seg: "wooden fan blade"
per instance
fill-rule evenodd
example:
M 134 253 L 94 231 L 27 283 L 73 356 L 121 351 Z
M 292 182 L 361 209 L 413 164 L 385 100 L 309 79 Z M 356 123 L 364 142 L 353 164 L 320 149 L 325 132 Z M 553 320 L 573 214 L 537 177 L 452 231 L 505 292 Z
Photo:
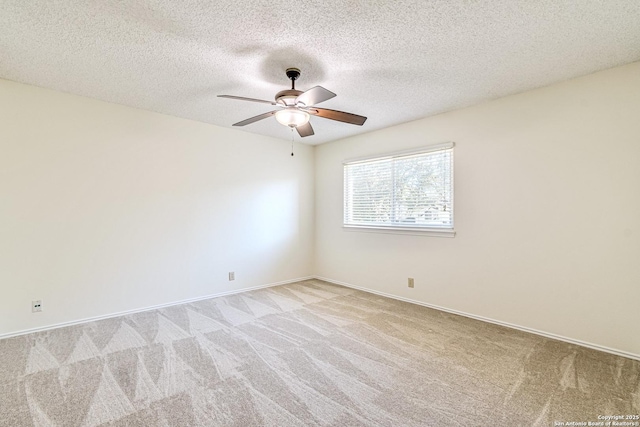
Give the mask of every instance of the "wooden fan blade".
M 304 137 L 314 135 L 314 131 L 312 127 L 310 122 L 308 122 L 304 125 L 295 127 L 298 133 L 299 133 L 300 137 Z
M 350 113 L 333 110 L 329 109 L 317 108 L 314 108 L 307 110 L 309 114 L 315 115 L 324 118 L 343 122 L 356 125 L 362 126 L 367 119 L 367 117 L 362 116 Z
M 233 99 L 247 101 L 253 102 L 264 103 L 272 105 L 279 105 L 274 102 L 265 100 L 250 98 L 236 96 L 226 95 L 218 95 L 218 97 Z
M 320 86 L 316 86 L 306 91 L 298 96 L 295 101 L 296 103 L 300 102 L 306 106 L 311 106 L 323 102 L 336 96 L 336 94 Z
M 233 124 L 233 126 L 244 126 L 258 121 L 272 116 L 276 113 L 276 111 L 272 111 L 247 119 L 237 123 Z

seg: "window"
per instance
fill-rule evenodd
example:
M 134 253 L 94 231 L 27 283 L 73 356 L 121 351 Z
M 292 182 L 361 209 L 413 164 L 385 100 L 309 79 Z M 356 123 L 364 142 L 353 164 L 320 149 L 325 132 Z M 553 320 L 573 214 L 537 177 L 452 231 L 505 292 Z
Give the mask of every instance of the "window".
M 415 231 L 434 231 L 453 235 L 453 143 L 446 143 L 416 151 L 344 162 L 344 227 L 384 229 Z

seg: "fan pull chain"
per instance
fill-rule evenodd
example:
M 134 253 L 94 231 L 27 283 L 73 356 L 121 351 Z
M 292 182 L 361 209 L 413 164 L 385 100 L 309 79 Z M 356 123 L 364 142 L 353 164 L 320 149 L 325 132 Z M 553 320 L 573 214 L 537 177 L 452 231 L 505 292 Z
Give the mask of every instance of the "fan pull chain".
M 294 129 L 295 128 L 291 127 L 292 144 L 291 145 L 291 156 L 294 156 L 293 147 L 294 149 Z

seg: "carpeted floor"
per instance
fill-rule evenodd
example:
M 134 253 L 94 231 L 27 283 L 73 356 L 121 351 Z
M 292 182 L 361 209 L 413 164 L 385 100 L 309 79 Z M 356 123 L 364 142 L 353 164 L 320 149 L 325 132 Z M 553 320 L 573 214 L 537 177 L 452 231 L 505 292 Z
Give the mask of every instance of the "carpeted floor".
M 639 362 L 315 280 L 311 280 L 65 328 L 0 340 L 0 426 L 243 426 L 553 426 L 555 421 L 597 421 L 597 415 L 640 414 L 640 366 Z

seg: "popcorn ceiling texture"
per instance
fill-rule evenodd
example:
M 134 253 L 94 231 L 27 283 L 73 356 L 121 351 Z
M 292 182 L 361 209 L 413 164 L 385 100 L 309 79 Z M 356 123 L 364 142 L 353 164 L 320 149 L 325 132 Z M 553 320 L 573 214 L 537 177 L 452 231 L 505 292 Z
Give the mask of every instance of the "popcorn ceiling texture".
M 2 0 L 0 19 L 0 77 L 75 94 L 228 127 L 234 123 L 269 110 L 270 106 L 216 98 L 219 93 L 273 100 L 276 92 L 289 87 L 283 70 L 294 65 L 303 71 L 296 87 L 304 90 L 320 84 L 338 95 L 321 106 L 368 116 L 369 120 L 361 127 L 311 117 L 316 134 L 303 140 L 307 143 L 316 144 L 409 121 L 623 64 L 640 60 L 640 4 L 637 0 L 591 1 L 584 0 L 411 1 L 271 1 L 239 0 L 235 2 L 144 0 L 85 2 L 66 0 L 27 2 L 20 0 Z M 248 126 L 242 130 L 289 140 L 291 132 L 271 118 Z

